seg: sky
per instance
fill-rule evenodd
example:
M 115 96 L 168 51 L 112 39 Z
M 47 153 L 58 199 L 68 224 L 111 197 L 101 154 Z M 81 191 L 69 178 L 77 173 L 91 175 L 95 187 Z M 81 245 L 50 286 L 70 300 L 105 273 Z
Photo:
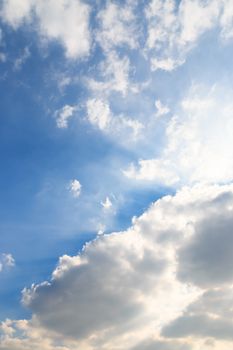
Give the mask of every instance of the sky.
M 0 0 L 0 105 L 1 109 L 0 148 L 1 161 L 0 184 L 0 350 L 229 350 L 233 345 L 233 71 L 233 2 L 229 0 Z

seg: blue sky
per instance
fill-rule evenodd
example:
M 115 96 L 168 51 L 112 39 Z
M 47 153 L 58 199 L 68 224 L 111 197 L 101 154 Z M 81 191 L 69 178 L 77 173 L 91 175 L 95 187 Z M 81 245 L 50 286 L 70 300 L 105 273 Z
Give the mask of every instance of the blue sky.
M 56 350 L 187 349 L 198 350 L 204 347 L 225 350 L 231 346 L 233 325 L 224 305 L 231 309 L 233 276 L 228 272 L 232 263 L 231 240 L 233 197 L 233 150 L 232 146 L 233 108 L 232 98 L 233 8 L 231 0 L 153 0 L 149 1 L 19 0 L 3 0 L 0 4 L 0 65 L 1 111 L 0 145 L 1 161 L 0 184 L 1 193 L 0 214 L 0 349 L 7 350 Z M 219 309 L 213 307 L 213 300 L 218 301 Z

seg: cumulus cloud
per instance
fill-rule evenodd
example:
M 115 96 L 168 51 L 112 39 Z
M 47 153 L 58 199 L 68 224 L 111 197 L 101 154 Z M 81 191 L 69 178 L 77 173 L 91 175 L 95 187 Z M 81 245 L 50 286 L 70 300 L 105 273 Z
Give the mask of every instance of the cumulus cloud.
M 124 171 L 125 175 L 131 178 L 142 180 L 147 180 L 172 186 L 178 186 L 183 183 L 187 184 L 201 182 L 207 182 L 215 183 L 231 181 L 233 172 L 232 133 L 232 115 L 233 111 L 232 98 L 232 90 L 223 90 L 218 86 L 213 86 L 208 88 L 198 85 L 193 85 L 188 93 L 182 100 L 176 114 L 168 121 L 165 134 L 165 144 L 161 153 L 157 158 L 145 159 L 140 159 L 137 165 L 131 164 L 129 168 Z
M 82 185 L 81 184 L 77 179 L 73 179 L 75 180 L 70 181 L 69 188 L 68 186 L 69 190 L 73 196 L 73 197 L 78 198 L 80 196 L 81 192 Z
M 41 0 L 36 1 L 32 0 L 27 0 L 23 1 L 17 0 L 4 0 L 1 9 L 1 18 L 15 29 L 23 24 L 29 23 L 32 25 L 36 22 L 35 30 L 38 30 L 41 37 L 46 40 L 56 40 L 64 46 L 67 57 L 72 59 L 86 56 L 89 54 L 91 43 L 91 38 L 89 26 L 90 7 L 86 4 L 79 0 L 60 0 L 56 1 L 52 0 L 47 1 Z
M 86 245 L 78 255 L 73 257 L 65 255 L 61 258 L 49 281 L 43 282 L 23 291 L 23 302 L 33 313 L 33 319 L 26 322 L 26 329 L 30 328 L 31 332 L 24 330 L 26 337 L 18 338 L 18 332 L 11 331 L 11 327 L 18 327 L 16 321 L 7 321 L 4 327 L 5 336 L 1 338 L 0 349 L 8 349 L 4 342 L 12 340 L 12 349 L 22 349 L 25 341 L 32 342 L 31 334 L 36 334 L 33 339 L 35 344 L 43 333 L 48 345 L 54 343 L 54 349 L 76 349 L 80 348 L 94 350 L 138 349 L 142 347 L 146 349 L 200 349 L 210 344 L 213 349 L 224 349 L 225 341 L 232 341 L 232 279 L 229 264 L 230 254 L 226 259 L 222 252 L 227 243 L 220 243 L 220 237 L 231 245 L 230 232 L 233 226 L 231 218 L 233 205 L 233 185 L 203 185 L 190 188 L 186 187 L 173 196 L 166 196 L 158 200 L 140 218 L 134 218 L 132 227 L 124 232 L 102 235 Z M 206 278 L 205 284 L 202 277 L 198 280 L 195 269 L 199 268 L 198 257 L 201 257 L 201 267 Z M 213 283 L 210 279 L 213 269 L 217 276 Z M 209 258 L 215 255 L 216 261 Z M 19 346 L 14 348 L 17 339 Z M 220 226 L 228 229 L 221 231 Z M 209 244 L 202 244 L 205 239 Z M 193 260 L 193 253 L 197 259 Z M 9 322 L 16 322 L 14 326 Z M 186 274 L 179 272 L 185 270 Z
M 0 256 L 0 272 L 6 269 L 6 268 L 10 268 L 14 266 L 15 265 L 15 261 L 12 255 L 8 253 L 9 254 L 3 253 Z

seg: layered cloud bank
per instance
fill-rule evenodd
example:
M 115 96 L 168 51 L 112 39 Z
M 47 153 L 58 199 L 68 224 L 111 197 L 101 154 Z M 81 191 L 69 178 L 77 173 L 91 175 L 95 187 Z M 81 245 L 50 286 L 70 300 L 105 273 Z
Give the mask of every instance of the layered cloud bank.
M 233 209 L 233 185 L 217 186 L 204 186 L 199 185 L 192 188 L 185 188 L 179 191 L 173 196 L 166 196 L 157 201 L 139 218 L 134 218 L 132 227 L 126 231 L 102 236 L 86 245 L 77 256 L 62 256 L 50 280 L 23 290 L 22 302 L 34 313 L 30 321 L 16 321 L 6 320 L 1 327 L 2 332 L 0 349 L 9 350 L 36 348 L 51 349 L 126 349 L 195 349 L 208 348 L 225 350 L 231 346 L 233 325 L 231 320 L 233 303 L 232 291 L 233 275 L 231 267 L 233 263 L 232 233 L 233 225 L 232 215 Z

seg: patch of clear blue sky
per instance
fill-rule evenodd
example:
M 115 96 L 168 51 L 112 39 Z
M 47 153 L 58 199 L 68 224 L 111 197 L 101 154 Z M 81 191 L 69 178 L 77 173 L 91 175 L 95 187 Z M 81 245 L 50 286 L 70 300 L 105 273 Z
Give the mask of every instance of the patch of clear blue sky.
M 24 316 L 26 311 L 20 307 L 20 292 L 23 287 L 49 278 L 50 274 L 58 259 L 63 254 L 76 254 L 85 242 L 95 237 L 98 223 L 106 224 L 107 232 L 114 230 L 122 230 L 129 226 L 134 215 L 139 215 L 156 199 L 167 193 L 172 193 L 171 189 L 157 187 L 153 184 L 133 183 L 123 177 L 121 170 L 131 162 L 141 157 L 153 157 L 159 147 L 159 134 L 155 128 L 149 135 L 149 142 L 140 142 L 131 147 L 125 147 L 98 131 L 89 126 L 85 119 L 85 109 L 81 108 L 67 130 L 57 129 L 53 115 L 55 110 L 67 104 L 82 105 L 90 94 L 79 78 L 90 72 L 97 77 L 96 66 L 104 56 L 98 45 L 93 51 L 89 59 L 85 61 L 75 62 L 69 61 L 64 58 L 62 47 L 57 44 L 49 44 L 48 48 L 39 48 L 36 33 L 29 33 L 25 28 L 14 31 L 2 25 L 4 36 L 4 49 L 7 54 L 7 62 L 0 65 L 1 111 L 0 146 L 1 161 L 0 184 L 1 197 L 0 208 L 0 251 L 12 253 L 16 261 L 16 267 L 10 272 L 0 274 L 0 302 L 1 318 L 10 317 L 15 318 Z M 125 112 L 131 117 L 135 116 L 146 123 L 148 117 L 155 112 L 154 101 L 159 98 L 176 111 L 178 102 L 193 82 L 197 81 L 211 85 L 223 79 L 232 80 L 231 66 L 233 49 L 231 45 L 225 46 L 218 41 L 213 31 L 203 37 L 199 44 L 188 57 L 186 64 L 169 73 L 160 71 L 151 74 L 149 66 L 141 54 L 124 49 L 122 54 L 127 53 L 136 69 L 131 79 L 138 82 L 151 79 L 151 83 L 139 96 L 131 94 L 125 99 L 117 93 L 110 96 L 111 107 L 115 113 Z M 115 195 L 116 214 L 108 217 L 103 212 L 100 202 L 110 195 Z M 78 178 L 82 185 L 82 195 L 78 198 L 72 198 L 66 187 L 72 178 Z M 57 78 L 62 74 L 77 77 L 76 82 L 62 91 L 58 89 Z M 26 46 L 30 48 L 31 55 L 19 71 L 13 70 L 14 60 L 21 55 Z

